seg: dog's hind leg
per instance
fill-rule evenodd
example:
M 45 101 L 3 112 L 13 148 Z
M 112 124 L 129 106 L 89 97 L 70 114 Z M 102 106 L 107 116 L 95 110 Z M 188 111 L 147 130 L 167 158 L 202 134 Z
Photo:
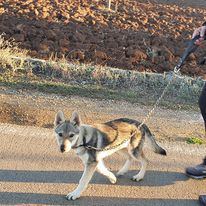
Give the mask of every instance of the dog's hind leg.
M 122 176 L 123 175 L 128 171 L 132 161 L 132 159 L 129 155 L 128 158 L 122 168 L 117 172 L 117 176 Z
M 133 156 L 135 160 L 140 160 L 141 162 L 141 168 L 138 174 L 134 175 L 132 179 L 132 180 L 137 181 L 139 181 L 143 179 L 146 171 L 147 163 L 148 162 L 143 153 L 143 152 L 140 153 L 142 154 L 137 157 Z
M 126 160 L 124 164 L 119 170 L 116 174 L 118 176 L 123 176 L 129 169 L 132 162 L 132 157 L 130 153 L 128 152 L 128 148 L 125 148 L 123 149 L 119 151 L 118 150 L 118 154 L 123 155 L 121 156 L 126 157 Z
M 69 200 L 74 200 L 80 197 L 81 193 L 86 189 L 88 184 L 92 177 L 96 169 L 97 163 L 95 162 L 88 164 L 85 166 L 84 172 L 79 182 L 79 184 L 75 190 L 67 195 L 66 198 Z
M 100 160 L 97 166 L 97 171 L 101 174 L 107 177 L 110 181 L 110 182 L 114 184 L 115 182 L 116 184 L 116 179 L 115 175 L 106 168 L 104 164 L 103 160 Z

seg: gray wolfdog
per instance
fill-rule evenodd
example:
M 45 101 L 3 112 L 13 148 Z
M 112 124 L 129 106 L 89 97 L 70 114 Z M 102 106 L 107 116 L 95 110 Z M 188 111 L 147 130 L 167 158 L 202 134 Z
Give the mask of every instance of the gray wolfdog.
M 71 149 L 74 149 L 76 153 L 80 158 L 84 165 L 84 171 L 82 176 L 76 189 L 67 195 L 67 200 L 74 200 L 80 197 L 81 193 L 85 190 L 95 171 L 96 170 L 109 179 L 112 184 L 116 183 L 116 176 L 105 167 L 103 160 L 106 157 L 116 152 L 124 154 L 127 158 L 126 162 L 121 169 L 117 172 L 117 176 L 124 175 L 128 170 L 132 160 L 141 160 L 141 168 L 138 174 L 134 175 L 132 179 L 136 181 L 142 180 L 145 174 L 147 163 L 143 153 L 143 146 L 146 138 L 148 139 L 155 153 L 166 155 L 166 151 L 157 144 L 148 127 L 144 124 L 139 128 L 140 123 L 135 120 L 124 118 L 114 120 L 101 124 L 89 125 L 81 124 L 80 117 L 77 112 L 73 112 L 72 116 L 70 120 L 66 120 L 62 111 L 59 111 L 56 115 L 54 123 L 57 142 L 61 152 L 67 152 Z

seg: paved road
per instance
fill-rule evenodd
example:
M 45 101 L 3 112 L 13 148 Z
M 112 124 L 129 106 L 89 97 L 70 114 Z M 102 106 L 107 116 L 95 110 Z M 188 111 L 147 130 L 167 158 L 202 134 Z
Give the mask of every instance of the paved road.
M 130 171 L 126 176 L 119 179 L 116 185 L 111 185 L 106 178 L 96 173 L 87 189 L 79 200 L 73 201 L 67 201 L 64 196 L 70 191 L 74 189 L 82 173 L 83 167 L 80 161 L 73 152 L 62 154 L 58 152 L 52 130 L 32 127 L 27 127 L 4 124 L 0 124 L 1 141 L 0 152 L 0 205 L 20 205 L 24 204 L 29 205 L 102 205 L 126 205 L 149 206 L 194 206 L 199 205 L 197 200 L 199 194 L 206 193 L 206 180 L 192 180 L 185 176 L 184 168 L 192 164 L 196 164 L 200 162 L 205 153 L 206 148 L 202 146 L 191 146 L 181 143 L 160 143 L 168 150 L 168 156 L 164 157 L 154 154 L 146 148 L 147 156 L 150 161 L 146 175 L 144 180 L 140 182 L 132 182 L 130 178 L 140 166 L 133 164 Z M 106 164 L 115 172 L 123 162 L 120 156 L 114 154 L 114 158 L 107 158 Z

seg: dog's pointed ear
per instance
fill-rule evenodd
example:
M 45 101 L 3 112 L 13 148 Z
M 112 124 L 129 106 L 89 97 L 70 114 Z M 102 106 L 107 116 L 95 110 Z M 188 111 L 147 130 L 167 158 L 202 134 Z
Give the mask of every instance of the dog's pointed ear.
M 71 116 L 70 122 L 73 122 L 74 124 L 75 125 L 80 126 L 81 122 L 81 120 L 79 115 L 76 111 L 72 113 L 72 118 Z
M 57 113 L 55 117 L 54 126 L 56 126 L 65 121 L 65 119 L 64 115 L 62 111 L 61 111 L 57 112 Z

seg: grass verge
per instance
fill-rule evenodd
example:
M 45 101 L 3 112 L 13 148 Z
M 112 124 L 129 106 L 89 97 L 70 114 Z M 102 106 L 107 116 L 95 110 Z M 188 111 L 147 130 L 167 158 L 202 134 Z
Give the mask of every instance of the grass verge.
M 111 88 L 106 87 L 101 85 L 91 84 L 87 84 L 67 83 L 60 81 L 53 80 L 44 78 L 36 78 L 14 77 L 0 76 L 0 85 L 5 87 L 9 87 L 16 90 L 23 90 L 36 91 L 49 94 L 56 94 L 65 96 L 74 95 L 90 98 L 101 99 L 116 100 L 127 101 L 131 103 L 135 103 L 143 105 L 151 106 L 155 104 L 156 100 L 160 97 L 160 93 L 154 95 L 154 93 L 148 92 L 148 89 L 141 89 L 138 91 L 134 90 Z M 172 93 L 167 93 L 164 98 L 160 102 L 160 106 L 171 109 L 179 109 L 194 110 L 198 109 L 196 102 L 189 101 L 184 103 L 185 99 L 181 99 L 181 101 L 177 101 L 177 98 L 171 99 L 173 97 L 167 97 Z
M 121 100 L 124 100 L 133 103 L 137 102 L 137 94 L 131 92 L 119 91 L 102 87 L 101 86 L 93 85 L 81 85 L 75 84 L 77 85 L 63 83 L 61 82 L 55 82 L 43 80 L 39 81 L 27 81 L 11 80 L 13 79 L 7 80 L 0 78 L 0 85 L 3 86 L 9 87 L 18 90 L 26 90 L 42 92 L 43 93 L 54 94 L 63 95 L 61 96 L 75 95 L 83 97 L 99 99 Z
M 17 44 L 11 40 L 6 40 L 0 35 L 0 82 L 2 86 L 8 86 L 17 89 L 34 90 L 46 93 L 52 93 L 64 95 L 78 95 L 84 97 L 103 99 L 125 100 L 134 103 L 138 103 L 146 105 L 153 105 L 161 95 L 168 83 L 171 77 L 171 74 L 161 74 L 143 73 L 126 70 L 128 71 L 105 67 L 73 63 L 68 64 L 64 58 L 59 60 L 55 56 L 47 61 L 43 60 L 34 59 L 27 57 L 26 52 L 19 49 Z M 173 81 L 160 102 L 160 106 L 175 109 L 189 109 L 196 110 L 198 98 L 202 87 L 204 83 L 200 78 L 195 79 L 188 77 L 181 77 L 175 76 Z

